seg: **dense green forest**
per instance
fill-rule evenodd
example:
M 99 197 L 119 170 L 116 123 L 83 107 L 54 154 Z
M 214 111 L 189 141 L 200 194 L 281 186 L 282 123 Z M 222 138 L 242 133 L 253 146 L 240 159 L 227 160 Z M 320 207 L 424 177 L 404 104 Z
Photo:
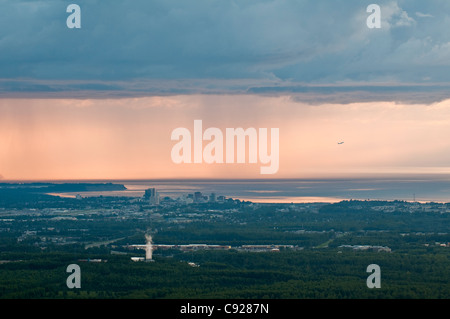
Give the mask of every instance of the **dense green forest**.
M 0 265 L 0 295 L 4 298 L 273 298 L 450 298 L 449 273 L 449 254 L 435 249 L 427 251 L 418 251 L 413 254 L 341 251 L 333 250 L 295 252 L 286 250 L 275 253 L 255 253 L 231 251 L 203 251 L 173 254 L 171 258 L 158 256 L 154 263 L 132 262 L 128 257 L 105 254 L 67 253 L 60 252 L 44 253 L 28 253 L 28 260 Z M 366 267 L 374 262 L 381 267 L 381 289 L 369 289 L 366 285 Z M 81 289 L 68 289 L 66 285 L 67 272 L 65 268 L 72 263 L 77 263 L 81 269 Z M 79 261 L 78 257 L 90 256 L 108 261 L 99 263 Z M 199 267 L 191 267 L 186 261 L 198 263 Z
M 156 206 L 130 198 L 110 197 L 88 198 L 77 200 L 36 194 L 26 197 L 27 201 L 2 197 L 5 205 L 0 208 L 0 299 L 49 298 L 144 298 L 161 299 L 184 298 L 262 298 L 353 299 L 357 298 L 380 299 L 450 299 L 450 215 L 447 210 L 447 204 L 431 203 L 425 204 L 398 202 L 350 201 L 333 204 L 255 204 L 235 201 L 187 205 L 171 204 Z M 202 249 L 198 250 L 156 249 L 153 254 L 154 262 L 133 262 L 130 257 L 144 257 L 144 249 L 131 249 L 129 245 L 144 244 L 148 233 L 152 234 L 154 244 L 180 245 L 193 244 L 225 245 L 231 248 L 224 250 Z M 81 269 L 81 288 L 68 288 L 66 266 L 77 263 Z M 366 281 L 369 275 L 366 271 L 369 264 L 378 264 L 381 270 L 381 288 L 367 288 Z M 242 249 L 242 245 L 280 245 L 280 249 L 258 252 Z

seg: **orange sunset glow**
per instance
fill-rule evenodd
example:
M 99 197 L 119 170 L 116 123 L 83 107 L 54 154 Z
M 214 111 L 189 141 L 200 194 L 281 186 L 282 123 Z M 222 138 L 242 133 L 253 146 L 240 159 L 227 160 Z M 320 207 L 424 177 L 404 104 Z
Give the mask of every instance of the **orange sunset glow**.
M 364 174 L 403 173 L 447 173 L 450 160 L 450 141 L 443 136 L 450 136 L 450 100 L 431 104 L 399 104 L 392 102 L 382 102 L 310 105 L 297 102 L 289 96 L 269 97 L 250 95 L 181 95 L 177 96 L 112 99 L 0 99 L 0 175 L 5 180 L 111 179 L 184 178 L 299 178 L 358 176 Z M 178 127 L 192 128 L 195 119 L 203 120 L 203 128 L 216 127 L 224 130 L 228 128 L 280 128 L 279 150 L 279 169 L 276 174 L 263 176 L 259 173 L 260 164 L 174 164 L 170 158 L 171 150 L 176 142 L 171 140 L 171 131 Z

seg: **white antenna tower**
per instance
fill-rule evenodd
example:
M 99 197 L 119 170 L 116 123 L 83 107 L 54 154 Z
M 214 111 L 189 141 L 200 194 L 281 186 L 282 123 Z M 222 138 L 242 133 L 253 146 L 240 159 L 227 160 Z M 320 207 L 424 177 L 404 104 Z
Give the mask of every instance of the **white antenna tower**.
M 146 245 L 145 249 L 146 255 L 145 257 L 146 261 L 153 261 L 152 257 L 153 249 L 152 236 L 150 235 L 146 235 Z

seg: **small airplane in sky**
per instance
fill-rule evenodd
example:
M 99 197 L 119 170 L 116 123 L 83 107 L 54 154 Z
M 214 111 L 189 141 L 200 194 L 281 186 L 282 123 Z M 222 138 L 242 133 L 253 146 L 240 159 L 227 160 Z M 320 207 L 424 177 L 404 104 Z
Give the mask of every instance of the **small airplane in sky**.
M 344 144 L 343 140 L 342 142 L 338 142 L 337 144 L 342 145 L 340 144 Z

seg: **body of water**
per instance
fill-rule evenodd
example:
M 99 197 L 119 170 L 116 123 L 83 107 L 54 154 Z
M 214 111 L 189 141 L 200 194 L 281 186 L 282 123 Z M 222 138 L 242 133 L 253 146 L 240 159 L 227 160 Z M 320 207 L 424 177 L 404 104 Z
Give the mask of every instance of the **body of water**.
M 205 195 L 213 194 L 256 202 L 292 203 L 319 202 L 336 202 L 347 199 L 370 200 L 398 200 L 428 202 L 432 201 L 439 202 L 450 202 L 450 180 L 441 179 L 413 178 L 403 178 L 401 179 L 364 179 L 296 180 L 149 180 L 103 181 L 123 184 L 128 189 L 123 191 L 90 192 L 76 193 L 65 193 L 57 195 L 63 196 L 74 197 L 78 194 L 84 197 L 93 196 L 119 196 L 142 197 L 146 188 L 156 188 L 161 197 L 168 196 L 174 198 L 196 192 L 201 192 Z

